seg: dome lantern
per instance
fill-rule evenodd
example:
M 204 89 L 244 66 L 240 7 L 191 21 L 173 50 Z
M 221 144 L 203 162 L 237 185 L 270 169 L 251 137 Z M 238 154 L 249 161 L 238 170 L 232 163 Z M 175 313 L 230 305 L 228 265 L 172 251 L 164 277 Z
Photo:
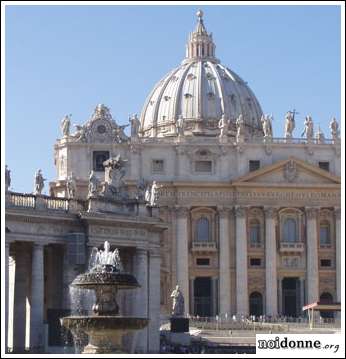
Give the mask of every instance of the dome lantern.
M 208 34 L 203 21 L 203 13 L 200 9 L 196 14 L 198 19 L 196 28 L 194 32 L 190 33 L 187 45 L 186 46 L 186 57 L 187 61 L 192 60 L 204 58 L 208 58 L 213 59 L 215 58 L 215 45 L 212 38 L 212 33 Z

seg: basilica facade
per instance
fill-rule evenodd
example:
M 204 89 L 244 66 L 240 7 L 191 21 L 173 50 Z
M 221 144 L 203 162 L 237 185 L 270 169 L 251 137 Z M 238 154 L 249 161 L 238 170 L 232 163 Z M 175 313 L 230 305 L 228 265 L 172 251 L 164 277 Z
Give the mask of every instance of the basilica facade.
M 188 37 L 185 60 L 157 83 L 145 101 L 141 114 L 130 118 L 131 136 L 127 136 L 105 105 L 98 105 L 89 119 L 71 134 L 68 116 L 62 122 L 62 136 L 54 146 L 57 175 L 55 180 L 50 182 L 50 192 L 47 201 L 63 201 L 70 196 L 68 183 L 73 177 L 76 187 L 71 200 L 73 217 L 78 217 L 78 224 L 66 215 L 45 214 L 55 224 L 46 228 L 48 232 L 61 230 L 65 236 L 70 232 L 71 241 L 78 240 L 78 233 L 85 233 L 81 246 L 99 246 L 106 237 L 113 246 L 124 247 L 124 256 L 152 290 L 145 300 L 153 312 L 169 315 L 171 310 L 171 292 L 178 284 L 185 299 L 185 313 L 191 316 L 240 315 L 301 316 L 303 305 L 318 301 L 341 302 L 340 227 L 341 184 L 340 143 L 337 120 L 331 120 L 331 136 L 327 139 L 320 130 L 314 132 L 313 118 L 306 116 L 304 138 L 295 137 L 295 111 L 289 111 L 282 121 L 283 135 L 274 134 L 271 125 L 271 117 L 264 114 L 257 99 L 245 81 L 216 58 L 213 38 L 204 25 L 202 12 L 197 12 L 197 27 Z M 123 179 L 128 193 L 128 200 L 141 198 L 146 204 L 151 214 L 138 220 L 81 212 L 78 203 L 91 202 L 90 189 L 91 172 L 101 183 L 104 178 L 104 162 L 119 155 L 127 162 Z M 75 273 L 59 262 L 65 279 L 59 279 L 60 286 L 68 283 Z M 126 227 L 132 239 L 130 249 L 123 235 L 112 227 Z M 8 220 L 17 220 L 16 215 L 12 198 L 12 209 L 8 209 Z M 9 250 L 26 251 L 22 244 L 15 243 Z M 9 227 L 8 238 L 18 238 L 14 230 Z M 157 185 L 157 193 L 151 192 L 153 180 Z M 155 308 L 154 292 L 160 301 Z M 50 248 L 50 257 L 59 252 Z M 131 226 L 141 227 L 132 233 Z M 48 274 L 54 279 L 54 268 Z M 63 231 L 67 224 L 71 231 Z M 39 220 L 32 214 L 32 220 Z M 43 200 L 38 196 L 35 201 Z

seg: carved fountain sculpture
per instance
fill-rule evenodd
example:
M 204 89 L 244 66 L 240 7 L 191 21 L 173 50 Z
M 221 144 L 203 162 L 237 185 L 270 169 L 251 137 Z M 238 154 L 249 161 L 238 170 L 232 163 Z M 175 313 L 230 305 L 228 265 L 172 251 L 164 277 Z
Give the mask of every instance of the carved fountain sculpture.
M 72 333 L 83 332 L 88 334 L 89 342 L 81 354 L 114 353 L 123 353 L 122 344 L 122 337 L 129 332 L 141 329 L 147 326 L 149 319 L 145 318 L 130 317 L 126 317 L 119 314 L 119 307 L 116 300 L 118 290 L 123 289 L 132 289 L 140 287 L 135 277 L 131 274 L 124 271 L 121 262 L 118 249 L 111 252 L 109 242 L 104 242 L 104 250 L 93 249 L 90 257 L 89 270 L 85 273 L 78 275 L 71 284 L 71 286 L 83 289 L 90 289 L 95 291 L 96 300 L 92 308 L 94 314 L 87 316 L 69 316 L 61 319 L 61 324 L 65 327 L 71 330 Z

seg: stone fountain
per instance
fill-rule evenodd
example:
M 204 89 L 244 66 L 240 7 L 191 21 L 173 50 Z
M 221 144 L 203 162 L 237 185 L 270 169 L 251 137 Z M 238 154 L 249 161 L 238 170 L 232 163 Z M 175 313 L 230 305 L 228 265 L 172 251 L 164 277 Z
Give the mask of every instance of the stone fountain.
M 83 332 L 88 334 L 89 342 L 81 354 L 118 353 L 124 353 L 122 346 L 122 337 L 129 332 L 138 330 L 147 326 L 149 319 L 145 318 L 130 317 L 126 317 L 119 314 L 119 307 L 116 300 L 118 290 L 123 289 L 134 289 L 140 287 L 135 277 L 131 274 L 124 271 L 121 262 L 118 249 L 111 252 L 109 242 L 104 242 L 104 250 L 100 250 L 93 248 L 90 258 L 89 265 L 89 269 L 86 273 L 78 275 L 71 284 L 72 287 L 93 290 L 95 293 L 96 300 L 92 308 L 93 314 L 86 316 L 69 316 L 61 319 L 61 324 L 73 333 Z

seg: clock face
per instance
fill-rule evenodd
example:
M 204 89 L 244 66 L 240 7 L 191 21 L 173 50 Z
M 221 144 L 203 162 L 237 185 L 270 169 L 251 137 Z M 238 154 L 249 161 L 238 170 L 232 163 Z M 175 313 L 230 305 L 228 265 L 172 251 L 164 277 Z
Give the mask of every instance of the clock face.
M 97 128 L 97 132 L 100 134 L 104 134 L 106 131 L 106 127 L 103 125 L 99 125 Z

